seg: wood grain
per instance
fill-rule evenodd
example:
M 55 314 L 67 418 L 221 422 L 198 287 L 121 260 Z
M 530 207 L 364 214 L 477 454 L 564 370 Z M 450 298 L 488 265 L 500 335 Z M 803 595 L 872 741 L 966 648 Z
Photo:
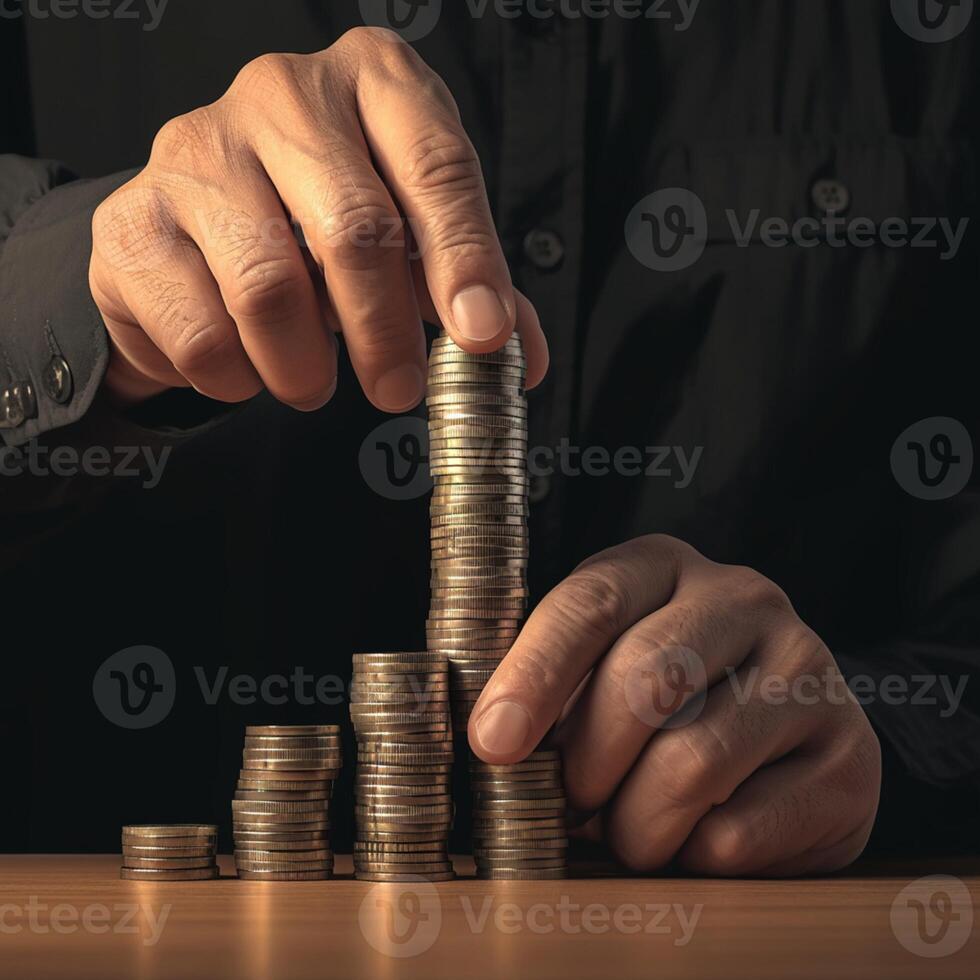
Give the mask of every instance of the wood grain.
M 119 881 L 117 856 L 0 856 L 0 978 L 75 980 L 213 980 L 229 976 L 242 980 L 329 978 L 554 978 L 780 978 L 974 978 L 980 975 L 980 920 L 959 952 L 930 960 L 907 950 L 891 925 L 892 903 L 905 886 L 923 874 L 956 874 L 976 904 L 980 889 L 977 861 L 862 866 L 849 874 L 818 880 L 766 881 L 644 878 L 588 878 L 557 882 L 485 882 L 465 879 L 416 891 L 395 885 L 373 886 L 348 879 L 310 883 L 255 883 L 227 877 L 211 882 L 149 884 Z M 349 875 L 351 859 L 341 857 L 337 869 Z M 472 873 L 472 861 L 459 859 L 458 871 Z M 231 859 L 222 857 L 224 874 L 234 874 Z

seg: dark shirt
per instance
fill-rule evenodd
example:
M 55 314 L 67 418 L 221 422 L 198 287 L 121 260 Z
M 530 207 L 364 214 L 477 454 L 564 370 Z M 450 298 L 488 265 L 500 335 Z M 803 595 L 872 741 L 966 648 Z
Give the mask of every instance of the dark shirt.
M 894 2 L 765 0 L 641 3 L 641 18 L 573 16 L 576 4 L 532 4 L 551 18 L 453 0 L 416 48 L 450 86 L 482 161 L 497 223 L 516 283 L 536 304 L 551 345 L 552 371 L 530 398 L 532 464 L 546 470 L 532 481 L 531 578 L 536 599 L 592 552 L 651 531 L 678 535 L 715 560 L 750 565 L 779 583 L 852 679 L 869 675 L 875 694 L 865 706 L 886 747 L 886 787 L 878 839 L 926 849 L 953 843 L 975 816 L 980 756 L 980 499 L 970 451 L 980 420 L 976 333 L 978 72 L 976 24 L 943 43 L 926 43 Z M 404 499 L 364 461 L 387 436 L 368 435 L 387 419 L 366 402 L 346 361 L 337 398 L 317 414 L 299 415 L 262 396 L 236 412 L 174 394 L 123 417 L 99 396 L 107 342 L 86 285 L 91 210 L 145 160 L 154 134 L 168 118 L 220 97 L 244 62 L 268 50 L 317 51 L 363 20 L 357 2 L 169 0 L 155 29 L 147 3 L 133 5 L 143 18 L 4 21 L 7 72 L 20 71 L 1 148 L 27 155 L 0 157 L 0 423 L 8 446 L 133 447 L 171 454 L 157 486 L 140 477 L 1 477 L 6 681 L 0 690 L 0 735 L 19 750 L 6 773 L 23 803 L 0 816 L 11 849 L 111 849 L 123 821 L 227 818 L 245 722 L 344 719 L 344 704 L 244 704 L 225 687 L 212 705 L 199 680 L 305 672 L 346 677 L 352 650 L 420 648 L 427 601 L 427 499 Z M 164 722 L 134 734 L 105 717 L 91 693 L 97 668 L 114 652 L 143 643 L 161 649 L 174 664 L 177 702 Z M 966 690 L 956 710 L 943 703 L 941 679 Z M 62 357 L 72 373 L 70 397 L 50 371 Z

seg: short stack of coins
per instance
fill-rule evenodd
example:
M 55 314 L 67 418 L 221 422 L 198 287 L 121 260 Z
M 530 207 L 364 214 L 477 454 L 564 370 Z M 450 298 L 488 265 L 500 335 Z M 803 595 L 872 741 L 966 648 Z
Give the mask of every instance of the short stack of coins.
M 430 355 L 427 394 L 430 470 L 434 484 L 431 506 L 431 598 L 427 632 L 428 648 L 446 655 L 450 661 L 454 730 L 464 732 L 472 709 L 486 681 L 518 635 L 527 604 L 528 510 L 526 364 L 519 336 L 515 333 L 501 349 L 491 354 L 467 354 L 444 334 L 434 341 Z
M 220 877 L 217 862 L 217 826 L 208 824 L 173 824 L 169 825 L 131 825 L 122 827 L 122 864 L 120 877 L 125 880 L 178 881 L 209 880 Z
M 563 788 L 559 753 L 554 750 L 538 750 L 520 763 L 508 765 L 491 765 L 471 757 L 470 772 L 474 803 L 474 854 L 478 877 L 493 879 L 554 879 L 566 877 L 568 840 L 565 822 L 566 801 Z
M 240 879 L 281 881 L 324 880 L 332 877 L 334 860 L 329 841 L 331 794 L 342 765 L 342 751 L 339 725 L 294 725 L 290 726 L 250 726 L 246 728 L 243 762 L 232 807 L 236 868 Z
M 452 826 L 451 774 L 453 750 L 449 702 L 448 665 L 445 656 L 423 652 L 356 654 L 353 659 L 353 680 L 351 688 L 351 716 L 357 740 L 357 766 L 355 782 L 355 877 L 370 881 L 405 881 L 420 877 L 433 881 L 451 880 L 454 876 L 447 840 Z

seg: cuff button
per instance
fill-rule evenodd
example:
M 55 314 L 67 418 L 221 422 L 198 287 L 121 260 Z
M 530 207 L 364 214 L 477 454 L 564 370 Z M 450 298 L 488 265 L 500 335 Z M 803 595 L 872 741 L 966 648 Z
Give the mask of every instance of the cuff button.
M 71 372 L 67 362 L 61 355 L 55 355 L 48 363 L 44 371 L 42 379 L 44 388 L 48 396 L 55 402 L 59 404 L 65 404 L 71 399 L 73 391 L 73 385 Z

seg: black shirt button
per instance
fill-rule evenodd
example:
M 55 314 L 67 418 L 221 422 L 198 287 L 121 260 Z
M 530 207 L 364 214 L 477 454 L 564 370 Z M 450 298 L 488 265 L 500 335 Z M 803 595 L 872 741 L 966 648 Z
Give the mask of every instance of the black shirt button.
M 827 214 L 841 213 L 847 210 L 850 203 L 850 192 L 846 185 L 835 179 L 828 178 L 817 180 L 811 190 L 811 196 L 814 203 L 819 210 Z
M 44 371 L 42 379 L 45 391 L 52 400 L 59 404 L 65 404 L 72 398 L 73 386 L 72 376 L 66 360 L 61 355 L 55 355 L 49 362 Z
M 551 478 L 545 475 L 534 475 L 530 478 L 528 496 L 530 504 L 535 504 L 540 503 L 549 495 L 551 488 Z
M 528 233 L 524 241 L 524 252 L 529 261 L 537 268 L 543 270 L 551 270 L 560 265 L 564 256 L 564 245 L 559 235 L 549 230 L 535 229 Z

